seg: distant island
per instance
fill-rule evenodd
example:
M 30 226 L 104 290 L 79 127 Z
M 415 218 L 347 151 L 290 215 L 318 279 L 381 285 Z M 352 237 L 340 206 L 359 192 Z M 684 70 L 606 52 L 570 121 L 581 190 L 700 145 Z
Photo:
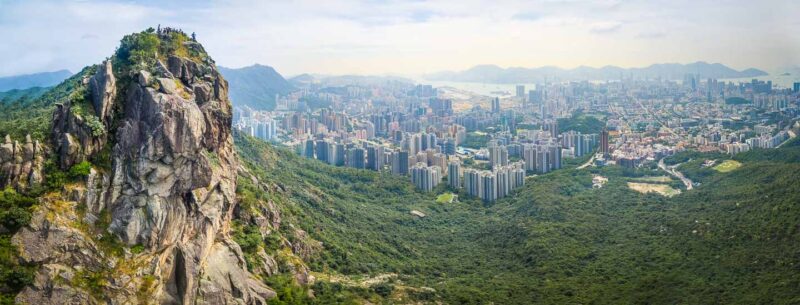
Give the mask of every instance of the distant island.
M 636 78 L 680 80 L 688 74 L 695 74 L 702 78 L 740 78 L 765 76 L 769 74 L 759 69 L 751 68 L 739 71 L 718 63 L 695 62 L 688 64 L 669 63 L 665 64 L 656 64 L 641 68 L 623 68 L 615 66 L 606 66 L 598 68 L 583 66 L 571 69 L 567 69 L 551 66 L 532 68 L 512 67 L 504 68 L 494 65 L 479 65 L 464 71 L 456 72 L 448 71 L 429 74 L 424 76 L 425 79 L 433 81 L 448 81 L 494 83 L 527 83 L 544 82 L 546 78 L 550 80 L 569 81 L 592 80 L 616 80 L 622 78 Z

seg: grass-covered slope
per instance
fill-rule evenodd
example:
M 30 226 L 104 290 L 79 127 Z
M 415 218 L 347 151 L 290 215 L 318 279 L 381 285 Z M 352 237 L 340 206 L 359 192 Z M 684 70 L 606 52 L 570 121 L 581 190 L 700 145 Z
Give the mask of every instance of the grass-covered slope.
M 323 244 L 324 249 L 310 259 L 311 268 L 319 273 L 360 277 L 386 273 L 399 273 L 388 300 L 440 300 L 448 303 L 543 304 L 707 304 L 711 303 L 760 304 L 800 302 L 800 281 L 796 275 L 800 263 L 798 229 L 800 222 L 800 190 L 796 186 L 800 173 L 800 164 L 774 160 L 742 160 L 742 167 L 725 173 L 715 172 L 698 188 L 670 198 L 654 194 L 641 194 L 628 189 L 626 182 L 639 173 L 610 168 L 587 170 L 563 170 L 533 178 L 519 192 L 487 208 L 463 195 L 453 204 L 435 203 L 437 193 L 417 193 L 405 177 L 334 167 L 299 157 L 286 150 L 273 148 L 257 140 L 239 137 L 236 144 L 247 167 L 262 169 L 259 175 L 281 187 L 283 214 Z M 592 173 L 610 178 L 602 189 L 591 189 Z M 421 219 L 408 213 L 412 210 L 423 211 L 427 216 Z M 793 155 L 791 147 L 774 155 Z M 420 287 L 433 287 L 434 293 Z

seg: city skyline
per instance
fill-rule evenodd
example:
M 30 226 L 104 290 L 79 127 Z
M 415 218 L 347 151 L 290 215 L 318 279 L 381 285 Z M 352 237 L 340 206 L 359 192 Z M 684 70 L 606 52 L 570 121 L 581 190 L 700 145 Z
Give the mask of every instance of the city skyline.
M 788 34 L 800 29 L 800 22 L 794 21 L 791 14 L 799 4 L 780 0 L 755 3 L 740 1 L 717 3 L 613 1 L 549 1 L 492 3 L 470 1 L 454 5 L 444 2 L 371 1 L 266 3 L 245 1 L 192 3 L 179 1 L 165 4 L 147 1 L 0 1 L 0 33 L 11 42 L 0 46 L 0 57 L 7 59 L 0 66 L 0 76 L 14 75 L 66 69 L 74 71 L 103 58 L 117 46 L 119 36 L 160 24 L 195 32 L 220 65 L 234 68 L 259 63 L 272 66 L 287 76 L 305 73 L 336 74 L 383 74 L 416 75 L 441 71 L 461 71 L 482 64 L 494 64 L 503 67 L 527 67 L 556 66 L 564 68 L 613 65 L 628 68 L 660 63 L 718 62 L 736 69 L 756 68 L 771 72 L 800 63 L 800 40 Z

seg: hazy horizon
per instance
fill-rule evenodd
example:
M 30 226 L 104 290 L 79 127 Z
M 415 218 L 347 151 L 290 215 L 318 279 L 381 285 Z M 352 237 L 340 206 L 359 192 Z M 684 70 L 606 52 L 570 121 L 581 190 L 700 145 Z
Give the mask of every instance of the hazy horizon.
M 753 68 L 771 72 L 800 64 L 800 38 L 789 34 L 800 30 L 800 23 L 791 15 L 800 9 L 800 3 L 784 0 L 755 3 L 744 1 L 702 2 L 680 1 L 552 0 L 500 3 L 480 1 L 449 2 L 397 1 L 372 1 L 267 3 L 251 1 L 219 2 L 215 1 L 163 3 L 152 1 L 0 1 L 0 34 L 7 42 L 0 46 L 0 76 L 5 76 L 68 69 L 74 72 L 87 65 L 99 62 L 114 50 L 123 35 L 159 25 L 180 28 L 189 33 L 195 32 L 219 66 L 237 68 L 258 63 L 273 67 L 283 75 L 316 74 L 396 75 L 413 76 L 443 71 L 462 71 L 478 65 L 491 64 L 503 67 L 527 67 L 555 66 L 568 69 L 580 66 L 601 67 L 610 65 L 628 68 L 664 63 L 720 63 L 738 70 Z

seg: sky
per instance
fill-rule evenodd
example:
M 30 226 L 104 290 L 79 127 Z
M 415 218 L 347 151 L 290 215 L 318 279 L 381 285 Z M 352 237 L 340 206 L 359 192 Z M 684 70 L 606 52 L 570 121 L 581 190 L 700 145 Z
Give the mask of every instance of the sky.
M 786 0 L 701 1 L 671 0 L 641 1 L 606 0 L 452 1 L 382 1 L 378 0 L 320 1 L 99 1 L 90 0 L 76 1 L 0 0 L 0 76 L 66 69 L 76 72 L 111 55 L 123 35 L 159 25 L 180 28 L 189 33 L 194 32 L 218 65 L 237 68 L 257 63 L 272 66 L 286 77 L 303 73 L 342 74 L 418 75 L 440 71 L 461 71 L 480 64 L 494 64 L 503 67 L 559 66 L 564 68 L 613 65 L 624 67 L 641 67 L 656 63 L 720 62 L 736 69 L 755 68 L 773 71 L 800 64 L 800 1 Z

